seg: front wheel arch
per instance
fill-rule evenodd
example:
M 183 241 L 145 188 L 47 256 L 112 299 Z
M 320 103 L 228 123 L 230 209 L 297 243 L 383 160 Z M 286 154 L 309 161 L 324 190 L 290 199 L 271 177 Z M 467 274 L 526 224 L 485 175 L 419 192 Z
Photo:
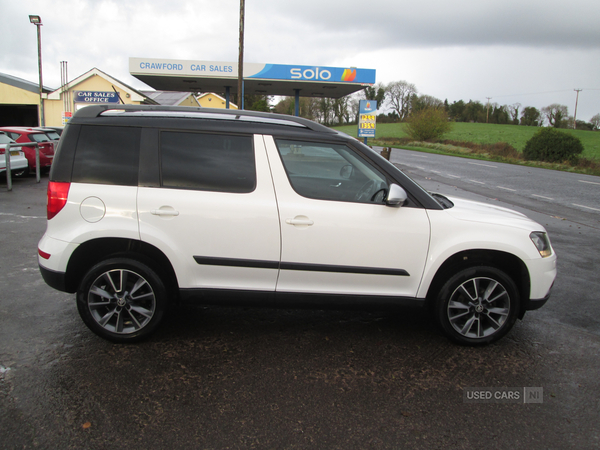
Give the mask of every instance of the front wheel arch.
M 429 286 L 426 298 L 426 304 L 429 310 L 432 309 L 436 297 L 444 283 L 454 274 L 458 271 L 469 267 L 482 266 L 486 266 L 493 267 L 502 271 L 509 275 L 517 286 L 521 300 L 521 305 L 518 318 L 522 319 L 526 311 L 526 301 L 530 295 L 530 275 L 526 265 L 521 259 L 512 254 L 496 250 L 480 249 L 475 249 L 457 253 L 448 258 L 439 268 Z

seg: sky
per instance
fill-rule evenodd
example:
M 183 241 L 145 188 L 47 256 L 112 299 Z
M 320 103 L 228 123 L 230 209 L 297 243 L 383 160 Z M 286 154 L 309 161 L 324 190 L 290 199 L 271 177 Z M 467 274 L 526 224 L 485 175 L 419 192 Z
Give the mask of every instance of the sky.
M 376 82 L 385 84 L 401 80 L 414 84 L 419 92 L 452 102 L 462 99 L 500 104 L 542 107 L 555 103 L 566 105 L 571 116 L 575 111 L 576 89 L 580 89 L 576 119 L 588 121 L 600 111 L 600 0 L 412 0 L 335 1 L 331 0 L 245 0 L 244 62 L 252 63 L 289 64 L 376 69 Z M 130 57 L 232 62 L 238 61 L 240 0 L 0 0 L 0 72 L 38 83 L 37 42 L 35 26 L 28 21 L 31 13 L 42 17 L 42 52 L 44 85 L 55 89 L 61 85 L 60 62 L 67 61 L 70 80 L 95 67 L 137 89 L 149 89 L 146 85 L 130 75 L 128 63 Z

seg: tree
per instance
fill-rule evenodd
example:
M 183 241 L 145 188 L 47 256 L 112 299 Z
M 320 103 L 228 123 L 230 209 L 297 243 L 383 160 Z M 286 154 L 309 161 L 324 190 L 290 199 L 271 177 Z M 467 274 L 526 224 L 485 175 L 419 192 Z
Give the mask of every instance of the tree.
M 318 99 L 306 97 L 300 97 L 299 108 L 299 116 L 312 120 L 315 120 L 318 115 L 316 112 L 316 102 Z M 285 97 L 273 108 L 275 112 L 280 114 L 295 115 L 295 97 Z
M 593 131 L 594 129 L 594 124 L 579 120 L 576 120 L 576 125 L 575 129 L 580 130 Z
M 542 108 L 541 111 L 545 118 L 547 119 L 550 126 L 556 128 L 560 128 L 564 126 L 563 122 L 568 118 L 568 107 L 564 105 L 556 104 L 552 104 Z
M 349 96 L 338 98 L 333 100 L 331 106 L 332 106 L 333 114 L 337 119 L 338 124 L 342 125 L 347 122 L 349 122 Z
M 333 119 L 335 115 L 333 107 L 333 100 L 329 98 L 317 98 L 317 106 L 316 110 L 318 121 L 327 126 L 333 123 Z
M 262 95 L 255 95 L 245 94 L 244 97 L 244 109 L 249 110 L 267 112 L 271 112 L 270 105 L 270 97 Z
M 474 102 L 470 100 L 465 106 L 465 109 L 463 113 L 463 122 L 474 122 L 485 123 L 486 119 L 486 107 L 478 101 Z
M 448 113 L 451 120 L 458 122 L 464 122 L 463 117 L 465 108 L 465 104 L 463 100 L 455 101 L 450 105 L 448 107 Z
M 590 120 L 590 122 L 593 126 L 595 131 L 596 130 L 600 130 L 600 114 L 596 114 Z
M 407 119 L 410 113 L 411 100 L 412 96 L 417 94 L 417 90 L 414 84 L 409 83 L 406 81 L 396 81 L 387 85 L 388 100 L 391 104 L 392 108 L 396 111 L 402 122 Z
M 540 122 L 541 115 L 540 111 L 534 107 L 525 107 L 521 115 L 520 124 L 526 126 L 536 126 L 536 127 L 541 125 L 541 120 Z
M 412 99 L 411 111 L 414 113 L 425 109 L 432 108 L 440 108 L 444 107 L 444 103 L 441 100 L 429 95 L 422 95 L 418 96 L 414 95 Z
M 516 104 L 508 105 L 506 107 L 507 111 L 510 116 L 511 122 L 515 125 L 519 125 L 519 110 L 522 105 L 519 103 L 514 103 Z
M 295 99 L 292 97 L 283 97 L 277 104 L 274 108 L 274 112 L 281 114 L 293 115 L 295 111 Z
M 444 108 L 427 108 L 413 113 L 410 117 L 406 126 L 405 130 L 410 138 L 418 141 L 422 141 L 441 138 L 446 133 L 452 129 L 453 124 L 449 120 Z
M 509 124 L 509 114 L 507 110 L 508 106 L 504 105 L 501 106 L 495 103 L 490 106 L 492 106 L 492 110 L 489 119 L 489 123 L 502 124 Z
M 384 85 L 380 83 L 378 83 L 373 86 L 369 86 L 365 88 L 362 92 L 365 100 L 373 100 L 377 101 L 378 107 L 381 108 L 386 100 L 387 91 Z

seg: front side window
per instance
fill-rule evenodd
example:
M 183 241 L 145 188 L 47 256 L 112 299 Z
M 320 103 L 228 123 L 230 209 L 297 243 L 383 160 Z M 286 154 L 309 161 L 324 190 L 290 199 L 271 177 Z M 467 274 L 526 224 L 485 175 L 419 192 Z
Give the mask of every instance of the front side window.
M 221 192 L 240 193 L 248 193 L 254 191 L 256 184 L 256 175 L 254 151 L 252 137 L 248 136 L 225 135 L 201 133 L 163 131 L 160 138 L 161 168 L 162 186 L 168 188 L 201 190 Z
M 388 190 L 388 184 L 385 175 L 351 148 L 340 144 L 318 143 L 277 139 L 276 143 L 291 184 L 295 191 L 304 197 L 323 200 L 345 201 L 363 203 L 384 203 Z

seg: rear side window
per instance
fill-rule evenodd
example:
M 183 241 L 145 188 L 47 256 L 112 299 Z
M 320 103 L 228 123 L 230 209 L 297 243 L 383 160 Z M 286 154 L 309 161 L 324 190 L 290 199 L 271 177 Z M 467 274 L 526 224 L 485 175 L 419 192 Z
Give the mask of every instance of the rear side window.
M 160 138 L 161 170 L 162 186 L 167 188 L 188 189 L 237 193 L 249 193 L 255 189 L 256 181 L 256 173 L 252 137 L 215 134 L 163 131 Z
M 95 126 L 89 126 L 83 125 L 78 140 L 73 167 L 72 178 L 73 182 L 119 185 L 138 186 L 138 171 L 141 129 L 133 127 Z
M 46 134 L 42 133 L 37 133 L 33 134 L 33 133 L 28 135 L 29 139 L 33 142 L 37 142 L 39 143 L 43 142 L 47 142 L 51 140 L 50 139 Z

